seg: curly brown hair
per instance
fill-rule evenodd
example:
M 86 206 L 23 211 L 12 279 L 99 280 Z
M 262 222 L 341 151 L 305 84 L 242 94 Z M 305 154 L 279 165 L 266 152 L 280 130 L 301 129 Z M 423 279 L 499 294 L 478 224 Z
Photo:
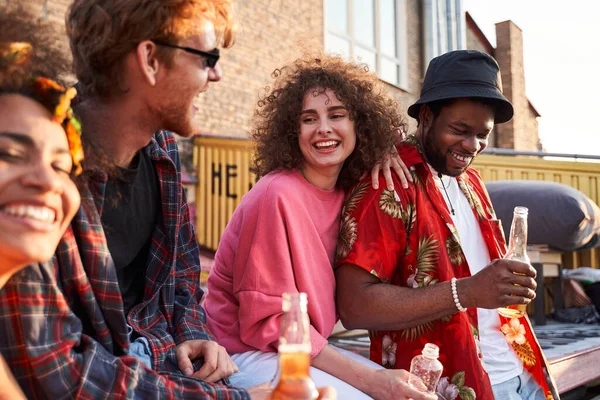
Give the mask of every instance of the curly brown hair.
M 39 103 L 49 112 L 51 119 L 61 125 L 65 131 L 73 159 L 73 179 L 82 170 L 79 164 L 83 157 L 80 137 L 81 127 L 78 120 L 74 117 L 70 105 L 77 91 L 64 87 L 70 76 L 70 60 L 66 47 L 64 34 L 57 29 L 56 25 L 38 18 L 20 5 L 14 3 L 0 6 L 0 72 L 0 95 L 15 94 L 27 97 Z
M 7 52 L 8 45 L 15 44 L 21 44 L 29 49 L 25 53 L 25 60 L 19 61 L 9 57 L 0 57 L 0 93 L 17 93 L 30 97 L 34 95 L 31 80 L 31 76 L 44 76 L 64 85 L 69 78 L 71 61 L 67 50 L 64 44 L 64 35 L 59 32 L 54 24 L 37 18 L 16 2 L 12 2 L 5 5 L 0 5 L 0 42 Z M 52 113 L 56 104 L 42 104 Z
M 365 65 L 345 61 L 341 57 L 320 54 L 316 55 L 308 54 L 288 65 L 271 73 L 275 80 L 272 88 L 267 87 L 265 95 L 259 100 L 253 121 L 252 136 L 255 141 L 254 168 L 259 177 L 276 170 L 300 168 L 304 160 L 299 146 L 300 118 L 304 96 L 310 89 L 320 93 L 330 89 L 347 108 L 355 126 L 356 138 L 356 148 L 345 161 L 337 181 L 337 187 L 346 188 L 357 182 L 363 173 L 372 169 L 394 145 L 400 132 L 406 130 L 406 121 L 400 110 L 398 102 L 389 95 L 375 74 L 369 72 Z
M 74 0 L 67 13 L 66 26 L 74 61 L 74 69 L 84 95 L 106 97 L 119 93 L 123 86 L 121 80 L 124 57 L 145 40 L 158 40 L 169 43 L 176 44 L 196 33 L 193 23 L 200 16 L 213 23 L 218 44 L 227 48 L 234 44 L 234 24 L 231 0 Z M 170 67 L 177 50 L 163 46 L 157 48 L 157 56 Z

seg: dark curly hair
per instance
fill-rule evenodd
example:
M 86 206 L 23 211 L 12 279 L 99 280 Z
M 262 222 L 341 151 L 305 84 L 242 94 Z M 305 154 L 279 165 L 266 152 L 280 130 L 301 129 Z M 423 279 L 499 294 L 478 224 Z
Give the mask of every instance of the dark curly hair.
M 19 93 L 33 98 L 34 94 L 31 82 L 31 76 L 41 76 L 49 78 L 65 86 L 65 81 L 69 78 L 71 70 L 71 61 L 66 46 L 66 39 L 53 24 L 35 17 L 20 5 L 15 2 L 0 6 L 0 44 L 5 45 L 12 43 L 20 43 L 27 44 L 31 49 L 26 61 L 18 63 L 9 57 L 0 57 L 0 93 Z M 41 101 L 44 106 L 52 113 L 56 105 Z
M 356 147 L 344 164 L 337 181 L 337 187 L 346 188 L 357 182 L 363 172 L 368 171 L 389 152 L 399 136 L 399 131 L 406 131 L 406 121 L 400 113 L 400 107 L 396 100 L 389 96 L 375 74 L 369 72 L 365 65 L 345 61 L 340 56 L 319 55 L 307 55 L 272 73 L 275 80 L 272 88 L 267 87 L 265 95 L 259 100 L 253 121 L 252 136 L 255 141 L 254 169 L 259 177 L 276 170 L 299 168 L 304 159 L 300 150 L 298 139 L 300 130 L 300 115 L 305 94 L 310 90 L 320 93 L 330 88 L 346 107 L 355 126 L 356 138 Z
M 70 105 L 76 91 L 65 87 L 71 75 L 71 61 L 66 46 L 66 37 L 57 29 L 56 25 L 38 18 L 16 2 L 0 6 L 0 72 L 0 95 L 16 94 L 30 98 L 44 107 L 49 113 L 52 120 L 60 124 L 65 131 L 73 159 L 73 179 L 78 183 L 76 176 L 81 172 L 80 162 L 84 159 L 80 136 L 81 130 L 80 124 L 73 114 Z

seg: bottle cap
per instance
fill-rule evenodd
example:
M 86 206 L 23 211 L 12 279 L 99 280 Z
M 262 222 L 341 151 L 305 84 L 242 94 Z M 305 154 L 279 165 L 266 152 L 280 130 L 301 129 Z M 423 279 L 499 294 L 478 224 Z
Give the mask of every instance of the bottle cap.
M 423 356 L 427 357 L 428 358 L 433 358 L 437 359 L 439 356 L 439 348 L 437 345 L 430 343 L 426 343 L 422 351 Z

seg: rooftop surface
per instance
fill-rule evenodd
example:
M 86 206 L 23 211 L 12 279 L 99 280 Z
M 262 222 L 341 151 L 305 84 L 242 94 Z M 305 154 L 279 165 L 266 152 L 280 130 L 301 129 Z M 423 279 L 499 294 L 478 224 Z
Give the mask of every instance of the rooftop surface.
M 544 353 L 551 366 L 553 375 L 561 393 L 574 390 L 579 386 L 592 383 L 596 385 L 600 376 L 600 325 L 571 324 L 561 323 L 549 320 L 547 325 L 533 327 Z M 342 331 L 328 339 L 331 344 L 362 355 L 368 358 L 370 341 L 366 331 L 360 330 L 356 331 Z M 580 399 L 587 399 L 591 397 L 576 396 L 567 398 Z M 600 397 L 592 397 L 599 400 Z

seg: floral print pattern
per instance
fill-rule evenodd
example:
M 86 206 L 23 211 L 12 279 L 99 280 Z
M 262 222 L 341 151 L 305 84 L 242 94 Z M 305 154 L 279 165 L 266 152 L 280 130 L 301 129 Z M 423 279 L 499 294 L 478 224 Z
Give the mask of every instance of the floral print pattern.
M 397 343 L 393 342 L 390 336 L 385 335 L 382 341 L 382 366 L 393 369 L 396 364 L 396 359 Z
M 514 350 L 523 363 L 528 366 L 532 366 L 536 364 L 536 358 L 532 347 L 527 341 L 525 328 L 517 318 L 512 318 L 509 322 L 501 326 L 501 330 L 505 338 Z
M 366 270 L 384 282 L 418 291 L 425 287 L 450 281 L 453 276 L 459 279 L 470 276 L 470 270 L 461 248 L 459 236 L 449 214 L 439 207 L 446 202 L 434 183 L 429 169 L 415 147 L 404 144 L 398 147 L 399 154 L 413 175 L 415 183 L 405 190 L 388 191 L 383 187 L 376 190 L 371 187 L 368 179 L 350 191 L 352 211 L 343 211 L 350 217 L 343 219 L 343 224 L 352 227 L 341 230 L 356 235 L 345 243 L 354 243 L 337 264 L 351 263 Z M 441 380 L 438 389 L 441 398 L 466 400 L 494 398 L 483 364 L 478 346 L 477 313 L 473 308 L 464 313 L 457 313 L 407 329 L 371 331 L 371 359 L 389 368 L 409 369 L 412 357 L 421 351 L 425 343 L 434 343 L 440 347 L 440 360 L 444 366 L 445 379 Z M 499 224 L 489 222 L 494 220 L 493 210 L 482 180 L 476 171 L 469 169 L 456 179 L 472 207 L 492 259 L 501 258 L 505 250 L 505 242 L 499 231 Z M 501 325 L 506 324 L 512 347 L 545 391 L 551 388 L 541 373 L 541 354 L 529 325 L 522 319 L 525 341 L 522 345 L 521 328 L 499 316 Z
M 400 219 L 404 216 L 404 210 L 401 203 L 397 202 L 395 198 L 396 191 L 391 191 L 384 189 L 380 197 L 379 206 L 382 211 L 393 218 Z
M 517 318 L 512 318 L 508 323 L 501 326 L 501 330 L 504 335 L 508 343 L 511 344 L 515 342 L 518 344 L 522 344 L 526 342 L 525 334 L 526 332 L 524 327 Z
M 450 382 L 448 377 L 444 377 L 440 379 L 440 380 L 437 386 L 437 395 L 440 400 L 455 400 L 459 394 L 459 390 L 457 386 Z
M 454 236 L 449 236 L 446 241 L 446 249 L 449 256 L 452 264 L 457 266 L 462 264 L 465 260 L 460 244 L 455 240 Z
M 463 179 L 458 179 L 459 186 L 465 195 L 471 207 L 476 213 L 479 219 L 483 219 L 487 218 L 487 217 L 480 199 L 474 194 L 473 190 L 469 184 Z
M 476 400 L 476 394 L 473 389 L 465 385 L 465 371 L 460 371 L 455 373 L 450 381 L 448 377 L 444 377 L 440 379 L 436 391 L 439 399 L 448 400 L 456 400 L 460 395 L 460 399 L 465 400 Z
M 336 253 L 336 259 L 340 259 L 347 256 L 355 242 L 357 238 L 357 226 L 355 218 L 348 214 L 344 214 L 342 217 L 342 221 L 340 227 L 340 231 Z
M 344 203 L 342 210 L 342 221 L 340 225 L 340 230 L 336 255 L 337 260 L 346 257 L 352 248 L 357 238 L 356 233 L 357 229 L 356 220 L 350 213 L 355 209 L 357 205 L 363 197 L 369 185 L 365 183 L 359 183 L 349 193 Z

